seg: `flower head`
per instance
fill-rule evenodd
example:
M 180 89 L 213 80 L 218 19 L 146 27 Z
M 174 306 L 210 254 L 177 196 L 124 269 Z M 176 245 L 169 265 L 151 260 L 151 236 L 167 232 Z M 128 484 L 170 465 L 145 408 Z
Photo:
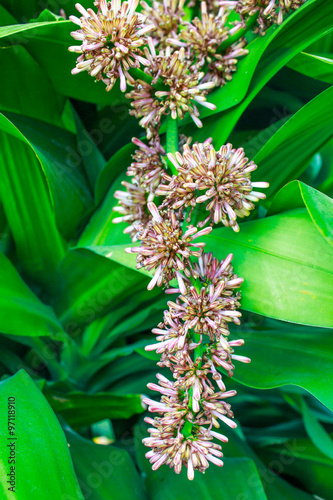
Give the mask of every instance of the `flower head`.
M 189 264 L 189 259 L 192 255 L 197 257 L 201 255 L 205 243 L 195 243 L 193 240 L 210 232 L 211 228 L 206 228 L 198 232 L 197 228 L 190 225 L 184 234 L 180 222 L 176 217 L 174 211 L 159 213 L 154 203 L 148 203 L 148 208 L 152 216 L 152 220 L 145 225 L 141 224 L 138 229 L 137 237 L 141 242 L 141 246 L 125 249 L 129 253 L 133 252 L 137 254 L 137 269 L 144 267 L 149 271 L 154 269 L 155 273 L 153 278 L 149 284 L 147 289 L 151 289 L 156 285 L 161 287 L 163 283 L 168 284 L 172 279 L 177 278 L 181 289 L 185 290 L 185 287 L 181 273 Z
M 180 25 L 181 25 L 184 14 L 183 8 L 184 6 L 185 0 L 168 0 L 158 1 L 154 0 L 151 7 L 144 1 L 140 2 L 143 8 L 143 13 L 146 17 L 148 22 L 155 26 L 153 37 L 154 44 L 158 46 L 164 46 L 167 38 L 172 34 L 177 33 Z
M 184 48 L 173 52 L 171 47 L 167 47 L 165 52 L 161 51 L 158 56 L 150 38 L 149 42 L 150 52 L 145 49 L 145 55 L 150 65 L 145 69 L 153 78 L 151 85 L 141 80 L 137 80 L 134 85 L 134 89 L 125 96 L 133 101 L 131 104 L 134 110 L 130 113 L 141 119 L 139 123 L 144 128 L 152 129 L 159 127 L 162 115 L 171 113 L 172 119 L 181 118 L 182 120 L 187 111 L 197 126 L 201 127 L 202 123 L 199 119 L 199 113 L 195 103 L 198 103 L 213 110 L 216 106 L 206 102 L 206 95 L 208 90 L 214 88 L 214 83 L 210 82 L 200 83 L 205 73 L 196 71 L 191 68 L 191 62 L 186 59 L 186 54 Z M 163 85 L 163 90 L 156 90 L 152 85 L 159 80 Z M 149 137 L 153 135 L 151 131 Z
M 159 384 L 148 384 L 149 389 L 162 393 L 161 402 L 156 402 L 148 398 L 144 399 L 150 412 L 157 412 L 160 416 L 154 418 L 146 417 L 145 421 L 152 426 L 148 430 L 150 436 L 143 440 L 144 445 L 152 449 L 146 455 L 152 464 L 153 471 L 157 469 L 164 464 L 174 469 L 175 473 L 180 473 L 183 465 L 187 468 L 188 479 L 193 480 L 195 469 L 203 473 L 208 467 L 210 462 L 223 467 L 221 445 L 213 442 L 214 437 L 223 443 L 229 440 L 223 435 L 211 429 L 220 426 L 218 419 L 234 429 L 236 425 L 232 419 L 233 415 L 229 405 L 224 399 L 235 395 L 235 391 L 214 393 L 210 385 L 200 385 L 199 379 L 194 375 L 187 379 L 187 387 L 194 387 L 193 394 L 196 398 L 199 409 L 196 415 L 189 409 L 189 389 L 184 390 L 158 373 Z M 208 430 L 202 425 L 210 424 Z
M 221 147 L 217 152 L 211 144 L 206 142 L 202 144 L 194 144 L 192 149 L 185 145 L 183 156 L 178 152 L 174 155 L 168 153 L 168 157 L 172 162 L 179 172 L 178 176 L 169 177 L 165 176 L 166 183 L 156 190 L 156 194 L 166 197 L 161 207 L 168 206 L 175 210 L 187 207 L 193 207 L 201 203 L 206 203 L 206 209 L 211 214 L 197 225 L 202 226 L 208 222 L 216 224 L 221 222 L 226 226 L 232 227 L 234 231 L 239 231 L 239 227 L 236 221 L 237 217 L 246 217 L 254 207 L 252 202 L 266 198 L 264 194 L 253 190 L 253 188 L 264 188 L 269 186 L 267 182 L 251 182 L 251 172 L 257 168 L 253 161 L 249 161 L 245 156 L 243 148 L 233 149 L 231 143 Z M 198 196 L 200 190 L 205 192 Z
M 219 11 L 217 15 L 208 11 L 206 2 L 201 2 L 201 18 L 196 18 L 186 24 L 186 29 L 181 30 L 179 34 L 167 40 L 170 45 L 184 47 L 187 52 L 193 60 L 194 65 L 199 68 L 207 64 L 208 70 L 203 78 L 202 82 L 214 82 L 214 86 L 220 86 L 232 79 L 232 73 L 236 70 L 238 58 L 249 53 L 245 48 L 246 40 L 242 38 L 220 53 L 219 50 L 220 45 L 241 28 L 241 23 L 237 23 L 231 27 L 227 25 L 230 10 L 223 7 Z
M 70 51 L 81 54 L 77 60 L 76 68 L 72 70 L 73 75 L 86 70 L 89 74 L 107 85 L 106 90 L 111 90 L 116 80 L 120 77 L 120 86 L 122 91 L 126 91 L 126 79 L 132 80 L 128 72 L 129 68 L 137 68 L 142 64 L 148 64 L 142 53 L 141 47 L 148 41 L 145 35 L 154 29 L 153 25 L 146 25 L 142 16 L 135 12 L 140 0 L 130 0 L 121 4 L 121 0 L 100 0 L 94 3 L 98 8 L 97 14 L 91 9 L 86 9 L 77 3 L 76 7 L 82 17 L 70 16 L 71 21 L 78 25 L 80 29 L 71 33 L 73 38 L 82 42 L 82 45 L 69 47 Z

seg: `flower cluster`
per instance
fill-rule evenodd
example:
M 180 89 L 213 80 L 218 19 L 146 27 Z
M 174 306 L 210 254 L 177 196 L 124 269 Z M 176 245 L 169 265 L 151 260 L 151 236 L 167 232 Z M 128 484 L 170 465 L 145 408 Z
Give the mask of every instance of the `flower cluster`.
M 236 42 L 230 45 L 223 51 L 219 51 L 221 44 L 240 30 L 242 26 L 241 22 L 236 23 L 232 26 L 228 25 L 228 18 L 231 11 L 221 7 L 217 15 L 207 12 L 207 3 L 203 1 L 201 4 L 201 18 L 196 17 L 190 22 L 185 23 L 184 29 L 177 34 L 167 40 L 171 45 L 185 48 L 187 54 L 192 61 L 192 65 L 199 69 L 206 66 L 207 70 L 203 81 L 213 82 L 215 86 L 221 86 L 232 79 L 232 73 L 236 71 L 237 67 L 238 58 L 247 54 L 249 52 L 245 49 L 246 41 L 244 37 L 239 38 Z
M 119 77 L 122 91 L 126 90 L 126 80 L 131 79 L 129 72 L 130 68 L 138 68 L 141 64 L 145 65 L 149 63 L 143 57 L 142 48 L 147 42 L 146 34 L 154 30 L 154 25 L 148 25 L 144 23 L 144 18 L 135 12 L 140 0 L 131 0 L 123 3 L 119 0 L 108 1 L 100 0 L 95 4 L 99 7 L 97 14 L 91 9 L 85 9 L 79 4 L 75 5 L 82 17 L 70 16 L 70 20 L 79 26 L 79 30 L 71 33 L 73 38 L 82 42 L 82 46 L 72 46 L 68 50 L 81 54 L 77 60 L 76 68 L 71 73 L 76 74 L 82 71 L 86 71 L 97 80 L 101 80 L 107 85 L 106 90 L 110 91 Z
M 233 0 L 221 0 L 219 3 L 224 6 L 235 10 L 241 17 L 244 20 L 251 16 L 258 15 L 258 25 L 254 31 L 264 35 L 267 29 L 273 24 L 281 24 L 286 14 L 297 9 L 304 4 L 306 0 Z
M 149 50 L 145 48 L 145 55 L 149 63 L 147 71 L 152 78 L 151 84 L 141 80 L 137 80 L 134 85 L 134 89 L 125 95 L 132 101 L 131 105 L 135 109 L 130 112 L 137 118 L 141 118 L 140 125 L 146 129 L 148 138 L 158 133 L 162 115 L 171 114 L 172 119 L 183 119 L 187 111 L 198 127 L 202 126 L 199 116 L 199 112 L 195 104 L 196 103 L 214 110 L 216 106 L 206 102 L 207 91 L 215 87 L 214 82 L 200 83 L 205 74 L 192 67 L 190 62 L 186 57 L 185 48 L 174 51 L 169 47 L 157 53 L 151 39 L 149 39 Z M 153 84 L 159 81 L 161 86 L 157 91 Z
M 234 347 L 243 345 L 244 340 L 229 340 L 229 322 L 239 323 L 240 294 L 237 290 L 242 283 L 243 279 L 234 274 L 231 264 L 232 254 L 220 262 L 209 253 L 200 256 L 197 263 L 189 266 L 179 289 L 169 289 L 167 293 L 180 293 L 175 302 L 168 302 L 168 310 L 164 312 L 164 321 L 153 330 L 157 337 L 157 343 L 146 346 L 146 350 L 155 350 L 162 355 L 158 366 L 169 368 L 174 376 L 174 383 L 158 373 L 159 384 L 148 384 L 149 389 L 163 394 L 160 403 L 145 397 L 149 411 L 158 415 L 153 419 L 147 416 L 146 421 L 153 427 L 149 428 L 150 437 L 143 440 L 144 444 L 152 449 L 146 455 L 155 470 L 163 464 L 169 465 L 179 474 L 183 465 L 187 468 L 188 479 L 194 479 L 194 469 L 204 473 L 210 462 L 219 466 L 223 466 L 221 445 L 213 442 L 214 438 L 226 443 L 228 438 L 212 429 L 220 427 L 220 421 L 232 428 L 236 427 L 230 405 L 224 400 L 235 395 L 236 391 L 227 391 L 219 370 L 222 366 L 231 377 L 234 369 L 233 360 L 249 363 L 249 358 L 234 354 Z
M 231 226 L 235 231 L 239 231 L 239 226 L 236 221 L 237 217 L 247 216 L 254 207 L 253 202 L 266 198 L 264 194 L 252 189 L 269 187 L 267 182 L 251 182 L 251 172 L 256 169 L 257 165 L 246 157 L 243 148 L 234 149 L 231 144 L 223 145 L 217 153 L 211 143 L 207 141 L 202 144 L 195 144 L 192 149 L 188 145 L 184 145 L 183 154 L 177 153 L 167 155 L 179 174 L 173 176 L 163 175 L 166 183 L 160 185 L 156 192 L 157 194 L 165 197 L 162 207 L 168 206 L 175 210 L 189 207 L 193 208 L 198 204 L 206 203 L 206 208 L 209 212 L 208 217 L 198 225 L 202 226 L 210 221 L 215 224 L 222 222 L 224 226 Z M 188 221 L 191 217 L 190 210 Z

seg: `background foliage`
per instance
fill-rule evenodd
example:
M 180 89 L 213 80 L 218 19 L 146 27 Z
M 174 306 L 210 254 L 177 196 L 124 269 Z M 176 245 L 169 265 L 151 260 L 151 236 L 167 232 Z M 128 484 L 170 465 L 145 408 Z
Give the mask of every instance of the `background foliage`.
M 114 193 L 123 179 L 134 149 L 130 137 L 143 135 L 135 119 L 128 115 L 128 103 L 116 85 L 110 94 L 86 75 L 70 76 L 75 58 L 68 51 L 72 23 L 58 16 L 63 8 L 67 16 L 75 13 L 74 0 L 2 0 L 0 7 L 0 38 L 2 74 L 0 82 L 0 259 L 1 401 L 17 397 L 17 433 L 19 441 L 17 494 L 7 492 L 7 455 L 1 451 L 0 492 L 8 499 L 56 499 L 214 499 L 217 495 L 225 500 L 303 500 L 314 498 L 332 499 L 333 445 L 333 380 L 332 300 L 333 284 L 333 67 L 332 0 L 310 0 L 279 27 L 270 28 L 265 37 L 254 38 L 232 81 L 211 95 L 217 110 L 203 110 L 204 126 L 200 131 L 184 119 L 181 131 L 199 141 L 211 136 L 216 147 L 230 140 L 259 165 L 253 179 L 271 182 L 267 198 L 236 235 L 229 228 L 215 229 L 206 239 L 207 249 L 220 259 L 233 252 L 236 272 L 245 279 L 242 289 L 243 322 L 232 334 L 246 340 L 242 353 L 252 358 L 252 365 L 239 365 L 227 388 L 238 390 L 233 407 L 239 423 L 237 431 L 227 429 L 229 441 L 223 448 L 226 456 L 223 470 L 211 466 L 204 476 L 198 474 L 190 491 L 185 475 L 177 476 L 165 466 L 152 473 L 141 440 L 146 434 L 140 395 L 149 393 L 145 383 L 154 380 L 156 355 L 143 351 L 151 336 L 150 329 L 160 322 L 167 298 L 159 291 L 147 292 L 148 277 L 135 270 L 134 258 L 122 252 L 129 242 L 121 225 L 113 226 Z M 7 413 L 1 409 L 0 427 L 3 440 L 7 435 Z M 88 8 L 91 0 L 81 1 Z

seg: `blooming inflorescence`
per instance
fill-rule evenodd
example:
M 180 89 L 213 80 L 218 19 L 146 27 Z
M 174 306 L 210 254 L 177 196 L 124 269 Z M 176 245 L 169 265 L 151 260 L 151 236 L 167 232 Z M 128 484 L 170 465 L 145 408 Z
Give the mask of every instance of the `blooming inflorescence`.
M 186 466 L 189 479 L 193 479 L 195 469 L 204 473 L 210 463 L 223 466 L 221 445 L 216 442 L 227 442 L 226 436 L 216 431 L 221 423 L 236 428 L 231 407 L 227 400 L 237 393 L 227 389 L 220 370 L 232 377 L 236 361 L 250 363 L 249 358 L 235 354 L 234 349 L 243 345 L 245 340 L 232 338 L 230 326 L 240 324 L 241 286 L 243 279 L 234 272 L 231 254 L 219 262 L 211 252 L 203 253 L 205 240 L 215 224 L 240 231 L 239 219 L 249 215 L 255 203 L 266 196 L 256 190 L 268 187 L 267 182 L 253 182 L 250 175 L 258 166 L 246 156 L 243 148 L 235 148 L 229 143 L 215 150 L 211 139 L 198 143 L 178 132 L 178 125 L 188 114 L 197 126 L 201 128 L 200 105 L 212 111 L 217 107 L 209 101 L 209 92 L 230 82 L 241 58 L 248 53 L 246 31 L 257 22 L 254 31 L 263 35 L 272 24 L 280 24 L 285 15 L 301 6 L 306 0 L 156 0 L 141 2 L 141 12 L 136 12 L 140 0 L 95 0 L 97 11 L 75 4 L 81 16 L 69 18 L 80 28 L 71 35 L 82 44 L 69 49 L 79 54 L 73 74 L 86 71 L 97 80 L 104 81 L 109 92 L 119 78 L 120 88 L 131 103 L 130 113 L 136 117 L 145 131 L 146 139 L 132 138 L 136 148 L 127 171 L 128 181 L 122 181 L 125 191 L 117 190 L 114 195 L 117 200 L 115 223 L 124 222 L 129 225 L 125 230 L 137 244 L 125 251 L 136 254 L 136 268 L 154 273 L 147 288 L 164 287 L 167 295 L 174 295 L 163 315 L 163 320 L 153 330 L 157 340 L 145 348 L 161 355 L 158 366 L 171 370 L 173 381 L 157 373 L 158 384 L 148 383 L 149 389 L 162 395 L 159 402 L 145 396 L 144 401 L 155 418 L 147 417 L 149 436 L 142 441 L 151 449 L 146 455 L 155 470 L 163 464 L 171 466 L 177 474 Z M 160 129 L 166 123 L 167 133 L 166 147 L 161 144 Z
M 141 46 L 145 45 L 147 41 L 145 35 L 154 29 L 154 25 L 146 25 L 142 16 L 135 12 L 140 0 L 131 0 L 123 3 L 119 0 L 108 1 L 100 0 L 96 4 L 99 12 L 95 13 L 92 9 L 85 9 L 78 3 L 76 7 L 82 17 L 70 16 L 71 20 L 81 28 L 71 34 L 73 38 L 82 42 L 82 46 L 72 46 L 69 50 L 82 54 L 77 59 L 76 68 L 71 72 L 75 74 L 86 70 L 89 74 L 107 85 L 106 90 L 111 90 L 119 77 L 122 91 L 126 90 L 126 80 L 130 77 L 128 72 L 130 68 L 137 68 L 148 63 L 143 57 Z
M 269 186 L 266 182 L 251 182 L 251 172 L 256 169 L 257 165 L 246 157 L 243 148 L 234 149 L 230 143 L 222 147 L 216 152 L 212 144 L 207 142 L 202 144 L 195 144 L 192 149 L 186 144 L 182 155 L 178 151 L 175 155 L 169 154 L 168 157 L 178 171 L 178 175 L 172 177 L 165 175 L 166 183 L 159 186 L 157 194 L 164 195 L 165 199 L 162 206 L 169 206 L 175 210 L 186 207 L 194 207 L 198 204 L 206 203 L 206 208 L 209 212 L 209 216 L 198 225 L 203 225 L 209 221 L 215 224 L 221 222 L 226 226 L 232 227 L 236 231 L 240 231 L 236 218 L 247 216 L 254 207 L 253 202 L 265 198 L 264 194 L 256 191 L 252 188 L 264 188 Z

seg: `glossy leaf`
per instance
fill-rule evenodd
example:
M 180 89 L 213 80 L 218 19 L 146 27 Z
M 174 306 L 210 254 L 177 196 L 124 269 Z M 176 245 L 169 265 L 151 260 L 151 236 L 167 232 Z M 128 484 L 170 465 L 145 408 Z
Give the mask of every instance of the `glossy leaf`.
M 288 464 L 288 475 L 293 475 L 302 487 L 307 489 L 313 495 L 319 496 L 321 498 L 329 498 L 331 493 L 333 464 L 333 461 L 324 455 L 314 446 L 310 440 L 304 439 L 294 439 L 287 445 L 268 447 L 264 450 L 260 451 L 260 457 L 277 466 L 280 461 L 281 453 Z
M 0 119 L 4 132 L 0 132 L 0 169 L 2 180 L 0 187 L 0 192 L 9 226 L 13 236 L 18 254 L 28 272 L 36 272 L 38 277 L 45 279 L 45 269 L 53 270 L 58 266 L 64 254 L 63 243 L 57 228 L 50 194 L 42 168 L 41 163 L 31 145 L 21 133 L 11 122 L 1 115 Z
M 80 147 L 77 143 L 74 135 L 62 129 L 34 120 L 6 112 L 6 117 L 19 129 L 27 144 L 31 146 L 39 159 L 48 184 L 53 203 L 57 226 L 64 237 L 68 238 L 73 235 L 81 219 L 93 205 L 93 198 L 82 167 L 84 159 L 80 154 Z M 69 212 L 72 217 L 67 217 Z
M 325 329 L 312 329 L 294 325 L 285 324 L 283 328 L 269 330 L 267 329 L 249 330 L 240 328 L 240 332 L 233 335 L 245 339 L 245 345 L 239 353 L 251 358 L 251 362 L 248 366 L 238 362 L 234 374 L 235 380 L 248 386 L 260 389 L 269 389 L 291 384 L 299 386 L 307 390 L 333 411 L 333 399 L 330 380 L 333 367 L 333 348 L 332 331 Z M 319 360 L 314 365 L 313 360 Z
M 126 102 L 123 94 L 121 93 L 118 84 L 109 94 L 105 90 L 105 85 L 102 83 L 95 85 L 93 78 L 86 74 L 71 75 L 71 69 L 75 67 L 76 55 L 68 51 L 68 47 L 76 44 L 74 39 L 70 36 L 70 32 L 76 30 L 76 25 L 69 21 L 57 21 L 53 22 L 43 22 L 9 26 L 0 28 L 0 36 L 3 45 L 9 46 L 20 45 L 24 46 L 40 66 L 51 81 L 55 89 L 59 94 L 84 101 L 107 105 L 113 103 L 113 105 L 122 104 Z
M 51 123 L 56 125 L 63 126 L 61 115 L 65 102 L 64 97 L 58 95 L 47 77 L 38 64 L 28 52 L 25 47 L 18 46 L 14 46 L 9 48 L 0 49 L 1 62 L 6 71 L 3 71 L 0 83 L 0 104 L 2 111 L 7 111 L 19 113 Z M 13 75 L 19 66 L 20 70 L 20 78 L 13 78 Z M 0 17 L 2 17 L 1 9 L 0 11 Z M 38 85 L 34 84 L 38 80 Z M 18 99 L 18 95 L 23 96 Z
M 328 83 L 333 85 L 333 60 L 326 57 L 322 57 L 318 55 L 301 52 L 296 56 L 288 63 L 288 67 L 303 74 L 308 76 Z
M 0 432 L 2 441 L 5 445 L 7 452 L 1 454 L 0 465 L 0 488 L 1 496 L 9 500 L 44 500 L 46 492 L 54 498 L 72 498 L 76 500 L 83 500 L 83 496 L 76 478 L 66 439 L 58 421 L 49 405 L 37 387 L 25 371 L 21 370 L 16 375 L 0 382 L 0 391 L 1 399 L 6 410 L 1 412 L 0 423 Z M 8 410 L 9 398 L 15 398 L 15 426 L 14 435 L 10 435 L 8 429 Z M 11 466 L 16 468 L 11 470 L 15 473 L 15 484 L 7 484 Z M 7 463 L 11 452 L 15 457 L 15 463 Z M 42 451 L 39 453 L 31 453 L 34 448 Z M 15 492 L 7 490 L 13 486 Z
M 322 235 L 332 244 L 333 242 L 333 200 L 329 197 L 313 188 L 299 181 L 293 181 L 280 190 L 275 197 L 269 211 L 269 215 L 274 215 L 283 211 L 305 206 L 312 220 Z
M 99 255 L 93 250 L 80 248 L 69 251 L 61 266 L 60 273 L 62 278 L 58 287 L 53 290 L 55 308 L 66 328 L 74 333 L 81 326 L 87 325 L 97 318 L 123 304 L 132 296 L 140 293 L 145 290 L 148 283 L 148 279 L 143 280 L 139 273 Z
M 332 136 L 332 132 L 333 110 L 328 110 L 327 105 L 333 98 L 333 86 L 312 100 L 280 127 L 276 133 L 269 139 L 254 158 L 254 160 L 259 167 L 253 175 L 253 180 L 264 180 L 269 182 L 270 186 L 267 191 L 269 194 L 275 191 L 289 181 L 296 178 L 307 166 L 312 157 Z
M 311 410 L 307 405 L 303 398 L 302 403 L 302 410 L 304 425 L 309 436 L 315 446 L 323 453 L 333 461 L 333 443 L 332 439 L 315 417 Z
M 4 255 L 0 253 L 0 273 L 1 281 L 0 292 L 1 296 L 0 303 L 0 329 L 2 333 L 23 336 L 51 336 L 63 330 L 53 311 L 51 308 L 43 304 L 24 282 L 12 264 Z

